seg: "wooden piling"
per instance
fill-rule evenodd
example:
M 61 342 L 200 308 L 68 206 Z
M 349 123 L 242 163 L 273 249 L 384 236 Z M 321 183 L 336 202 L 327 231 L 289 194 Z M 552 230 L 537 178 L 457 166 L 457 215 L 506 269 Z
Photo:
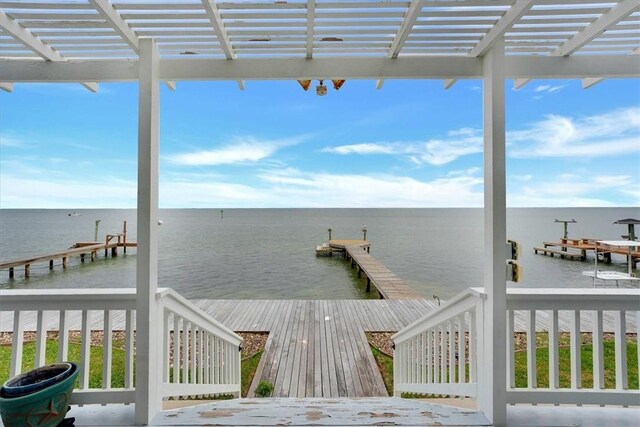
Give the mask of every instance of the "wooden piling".
M 25 277 L 29 277 L 30 275 L 30 264 L 25 264 Z
M 54 266 L 54 260 L 52 259 L 50 260 L 49 261 L 49 269 L 52 270 Z
M 14 269 L 13 267 L 9 269 L 9 278 L 12 279 L 14 278 Z

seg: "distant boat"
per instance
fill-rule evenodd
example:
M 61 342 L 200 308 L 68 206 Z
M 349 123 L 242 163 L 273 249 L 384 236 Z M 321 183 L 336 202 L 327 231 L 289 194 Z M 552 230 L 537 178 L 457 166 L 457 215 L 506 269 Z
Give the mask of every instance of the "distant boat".
M 68 216 L 80 216 L 80 214 L 76 212 L 72 212 L 74 213 L 68 213 Z

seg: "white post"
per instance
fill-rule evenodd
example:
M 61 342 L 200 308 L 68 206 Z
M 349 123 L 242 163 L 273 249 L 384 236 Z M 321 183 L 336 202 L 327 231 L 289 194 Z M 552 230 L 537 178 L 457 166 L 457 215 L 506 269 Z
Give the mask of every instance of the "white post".
M 479 381 L 478 406 L 494 425 L 506 425 L 506 273 L 506 253 L 505 248 L 506 232 L 505 159 L 505 77 L 504 40 L 500 37 L 483 58 L 483 116 L 484 138 L 484 214 L 485 218 L 484 285 L 487 296 L 483 319 L 483 337 L 482 358 L 483 366 L 478 367 Z
M 161 324 L 158 320 L 156 296 L 157 288 L 157 251 L 158 181 L 159 109 L 159 56 L 156 44 L 152 39 L 140 39 L 139 84 L 138 160 L 137 238 L 136 319 L 136 361 L 135 420 L 137 425 L 149 425 L 160 408 L 161 401 L 160 358 L 158 347 Z

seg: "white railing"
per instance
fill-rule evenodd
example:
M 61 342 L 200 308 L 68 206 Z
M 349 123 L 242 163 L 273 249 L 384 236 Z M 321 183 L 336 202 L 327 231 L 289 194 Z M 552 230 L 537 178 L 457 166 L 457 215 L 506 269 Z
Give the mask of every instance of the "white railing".
M 484 295 L 472 288 L 458 295 L 436 310 L 419 320 L 409 325 L 392 337 L 394 342 L 394 395 L 399 396 L 403 393 L 440 394 L 475 397 L 477 388 L 477 347 L 476 325 L 482 322 L 482 304 Z
M 75 404 L 110 403 L 134 403 L 135 393 L 133 378 L 134 340 L 135 290 L 127 289 L 67 289 L 63 290 L 40 290 L 0 291 L 0 318 L 3 329 L 12 328 L 12 348 L 9 377 L 13 377 L 22 371 L 23 359 L 24 331 L 35 331 L 35 356 L 32 366 L 45 366 L 46 343 L 48 331 L 58 331 L 56 362 L 69 360 L 70 335 L 80 338 L 79 385 L 72 395 L 71 402 Z M 114 319 L 117 319 L 118 329 L 124 334 L 124 387 L 112 388 L 112 376 Z M 103 371 L 100 385 L 90 384 L 90 371 L 97 368 L 91 366 L 92 331 L 103 331 L 99 340 L 103 350 L 101 364 L 97 369 Z M 98 337 L 94 335 L 94 344 Z
M 629 332 L 637 333 L 639 327 L 640 290 L 632 289 L 508 289 L 506 321 L 507 329 L 507 403 L 520 403 L 587 404 L 637 406 L 640 402 L 640 391 L 628 389 L 627 376 L 631 363 L 637 363 L 640 370 L 640 360 L 627 360 L 627 343 L 630 339 Z M 483 346 L 482 315 L 486 298 L 482 288 L 472 288 L 458 295 L 439 308 L 394 335 L 394 395 L 400 395 L 404 392 L 426 394 L 443 394 L 455 396 L 475 396 L 478 388 L 477 371 L 484 369 L 476 351 Z M 516 348 L 516 337 L 526 335 L 526 354 L 526 385 L 516 383 L 515 359 L 519 352 Z M 591 338 L 593 382 L 589 387 L 583 387 L 582 370 L 583 338 Z M 605 384 L 605 332 L 613 335 L 615 385 Z M 539 381 L 536 343 L 538 338 L 543 338 L 548 349 L 548 379 Z M 569 338 L 569 355 L 563 350 L 563 362 L 561 366 L 561 333 Z M 568 384 L 560 384 L 560 372 L 569 377 Z M 568 360 L 569 372 L 562 368 Z
M 163 345 L 163 397 L 194 396 L 228 393 L 239 397 L 241 389 L 240 357 L 240 346 L 242 338 L 209 316 L 197 307 L 172 290 L 165 290 L 159 296 L 161 303 L 164 326 Z
M 79 385 L 72 395 L 71 404 L 133 403 L 135 399 L 134 377 L 135 321 L 136 289 L 58 289 L 54 290 L 0 290 L 0 331 L 12 331 L 12 349 L 9 376 L 13 377 L 22 371 L 24 355 L 25 332 L 33 332 L 35 337 L 35 357 L 30 366 L 42 366 L 46 364 L 45 358 L 48 332 L 57 332 L 56 361 L 74 360 L 69 354 L 69 343 L 79 339 Z M 203 395 L 229 393 L 238 396 L 240 392 L 240 344 L 243 339 L 213 319 L 197 307 L 170 289 L 160 289 L 157 294 L 159 320 L 154 324 L 163 328 L 164 341 L 158 350 L 164 353 L 164 367 L 161 373 L 163 386 L 162 397 Z M 122 387 L 112 387 L 112 367 L 115 359 L 124 359 L 124 379 Z M 91 366 L 91 346 L 102 346 L 102 356 L 99 367 Z M 96 370 L 103 372 L 100 384 L 90 384 L 90 374 Z M 125 351 L 114 351 L 114 337 L 117 333 L 117 342 L 123 345 Z
M 627 381 L 629 366 L 635 362 L 640 369 L 640 357 L 636 360 L 627 360 L 628 330 L 633 329 L 637 333 L 640 303 L 640 291 L 631 289 L 511 289 L 507 296 L 507 403 L 595 404 L 604 405 L 640 405 L 640 394 L 639 390 L 629 390 Z M 522 323 L 526 339 L 526 386 L 516 387 L 515 370 L 514 331 L 521 329 L 514 326 L 518 322 Z M 583 338 L 591 339 L 592 368 L 593 378 L 591 386 L 587 388 L 582 380 L 582 368 Z M 605 384 L 605 334 L 613 333 L 614 367 L 610 374 L 615 375 L 613 384 Z M 548 378 L 539 378 L 540 367 L 537 363 L 536 338 L 540 336 L 548 341 Z M 569 333 L 569 370 L 561 369 L 560 333 Z M 560 372 L 569 376 L 567 384 L 560 384 Z

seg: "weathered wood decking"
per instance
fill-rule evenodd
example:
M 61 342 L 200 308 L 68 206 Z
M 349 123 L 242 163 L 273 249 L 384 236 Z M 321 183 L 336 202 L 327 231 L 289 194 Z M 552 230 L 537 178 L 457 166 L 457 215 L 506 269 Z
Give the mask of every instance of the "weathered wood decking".
M 357 268 L 359 277 L 364 273 L 366 281 L 366 291 L 369 292 L 372 284 L 376 289 L 380 298 L 391 299 L 420 299 L 424 297 L 418 293 L 405 283 L 405 282 L 377 260 L 369 254 L 370 244 L 365 240 L 330 240 L 328 244 L 329 248 L 341 251 L 345 257 L 351 264 L 352 268 Z
M 267 380 L 274 384 L 274 397 L 367 397 L 388 395 L 365 335 L 365 331 L 396 331 L 434 308 L 435 304 L 425 300 L 367 301 L 353 300 L 241 301 L 202 300 L 195 302 L 199 307 L 235 331 L 271 331 L 249 395 L 260 380 Z

